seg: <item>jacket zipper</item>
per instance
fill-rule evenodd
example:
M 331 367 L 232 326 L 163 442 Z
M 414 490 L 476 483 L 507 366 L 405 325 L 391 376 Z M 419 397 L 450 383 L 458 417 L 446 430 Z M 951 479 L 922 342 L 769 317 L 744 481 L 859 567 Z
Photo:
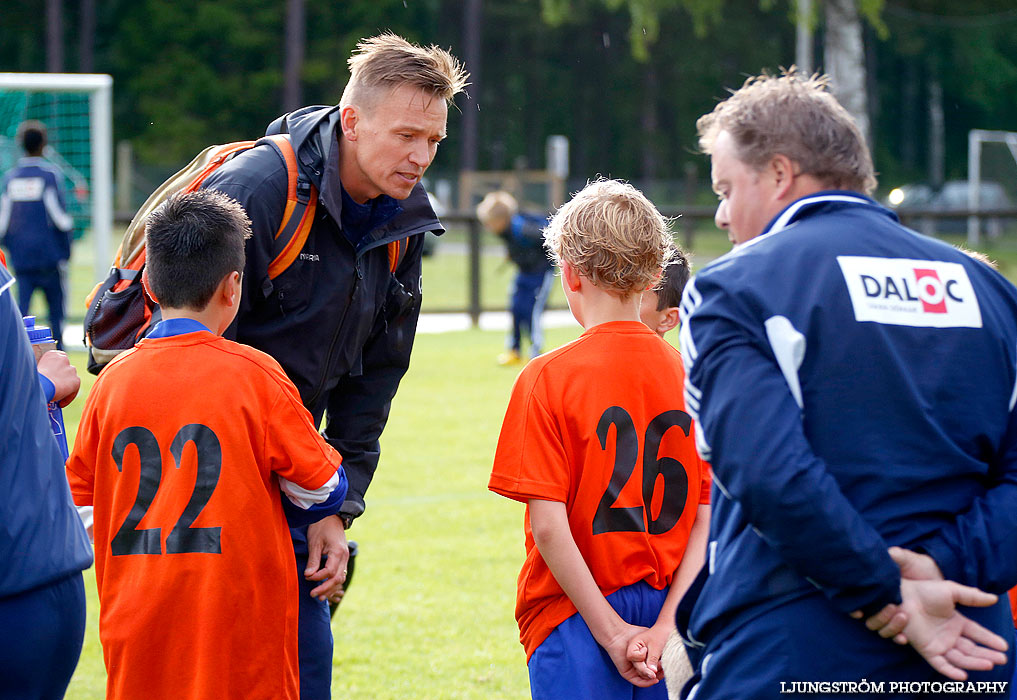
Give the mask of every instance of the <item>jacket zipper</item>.
M 367 252 L 395 240 L 406 239 L 418 233 L 422 233 L 428 229 L 419 230 L 414 229 L 406 233 L 401 233 L 389 241 L 384 238 L 358 251 L 355 248 L 355 270 L 356 278 L 338 326 L 330 344 L 322 370 L 321 376 L 312 395 L 307 402 L 309 409 L 315 405 L 321 394 L 325 383 L 328 377 L 336 345 L 342 333 L 352 302 L 360 283 L 363 279 L 363 272 L 361 266 L 362 256 Z
M 307 402 L 309 407 L 314 406 L 321 394 L 325 383 L 328 377 L 336 346 L 344 328 L 346 318 L 363 277 L 361 266 L 361 256 L 355 252 L 355 267 L 356 279 L 352 285 L 350 294 L 328 349 L 320 378 L 316 386 L 314 393 Z

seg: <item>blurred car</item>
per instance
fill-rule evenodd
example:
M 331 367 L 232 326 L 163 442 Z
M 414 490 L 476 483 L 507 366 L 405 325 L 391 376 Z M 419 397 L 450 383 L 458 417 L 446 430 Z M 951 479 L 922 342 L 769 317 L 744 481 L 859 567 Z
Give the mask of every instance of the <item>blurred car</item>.
M 893 189 L 888 195 L 884 203 L 891 208 L 911 209 L 916 208 L 924 208 L 928 207 L 933 197 L 933 191 L 930 186 L 923 184 L 907 184 Z
M 889 207 L 903 212 L 926 211 L 947 213 L 969 211 L 969 183 L 965 180 L 946 181 L 937 192 L 925 184 L 907 184 L 894 189 L 890 192 L 884 202 Z M 987 213 L 1014 208 L 1013 202 L 1001 184 L 993 181 L 984 181 L 979 184 L 979 210 Z M 930 218 L 922 226 L 923 231 L 935 233 L 963 233 L 967 231 L 967 218 L 962 215 L 955 216 Z M 1004 225 L 1012 225 L 1015 221 L 1010 218 L 1003 219 L 995 216 L 981 216 L 981 231 L 993 238 L 1001 234 Z

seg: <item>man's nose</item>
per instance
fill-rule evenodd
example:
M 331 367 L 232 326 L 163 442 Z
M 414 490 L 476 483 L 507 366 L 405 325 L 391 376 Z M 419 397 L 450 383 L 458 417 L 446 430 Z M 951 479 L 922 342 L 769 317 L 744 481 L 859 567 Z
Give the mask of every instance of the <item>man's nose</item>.
M 426 140 L 417 140 L 414 143 L 409 155 L 410 162 L 419 167 L 426 168 L 430 163 L 433 157 L 431 148 Z
M 719 229 L 726 230 L 729 226 L 729 220 L 727 208 L 727 200 L 722 200 L 718 205 L 715 215 L 715 224 Z

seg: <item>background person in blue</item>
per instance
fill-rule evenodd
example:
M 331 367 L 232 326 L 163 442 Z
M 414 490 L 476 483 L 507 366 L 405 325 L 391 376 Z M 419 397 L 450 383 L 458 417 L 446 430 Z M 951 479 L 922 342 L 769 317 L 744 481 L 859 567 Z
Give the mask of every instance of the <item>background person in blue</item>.
M 529 358 L 541 355 L 543 340 L 542 316 L 553 281 L 553 267 L 543 246 L 543 230 L 548 222 L 545 215 L 520 212 L 517 200 L 506 191 L 496 191 L 487 194 L 477 207 L 477 217 L 487 229 L 504 240 L 509 258 L 518 268 L 510 293 L 509 304 L 513 322 L 506 343 L 506 351 L 498 357 L 499 365 L 517 364 L 522 362 L 522 341 L 524 333 L 528 335 L 531 343 Z
M 64 313 L 64 281 L 66 264 L 70 256 L 73 219 L 66 211 L 65 197 L 62 185 L 63 173 L 42 157 L 47 140 L 46 127 L 40 122 L 32 120 L 21 123 L 18 130 L 18 139 L 27 155 L 0 180 L 0 239 L 10 254 L 9 264 L 17 279 L 18 302 L 22 315 L 28 315 L 31 297 L 36 289 L 41 289 L 45 296 L 49 312 L 49 324 L 59 349 L 63 348 L 62 336 Z
M 42 386 L 20 312 L 11 295 L 12 276 L 0 264 L 0 631 L 0 700 L 62 699 L 80 655 L 85 627 L 85 598 L 81 572 L 92 564 L 92 550 L 78 514 L 72 503 L 60 451 L 50 427 Z M 60 401 L 77 391 L 77 376 L 75 372 L 49 371 L 54 400 Z M 45 356 L 68 367 L 66 356 L 53 352 Z
M 727 231 L 736 249 L 703 269 L 686 287 L 682 304 L 681 345 L 688 372 L 685 398 L 696 419 L 700 455 L 712 463 L 715 487 L 706 577 L 688 619 L 679 614 L 680 627 L 701 663 L 684 692 L 698 700 L 776 698 L 785 682 L 942 681 L 967 678 L 980 681 L 1010 680 L 1013 665 L 1002 653 L 1015 639 L 1007 601 L 967 586 L 1002 594 L 1017 577 L 1017 290 L 994 270 L 949 246 L 903 228 L 893 214 L 866 196 L 876 185 L 868 149 L 856 125 L 826 89 L 825 80 L 794 74 L 755 77 L 698 122 L 701 149 L 711 155 L 713 186 L 720 199 L 715 223 Z

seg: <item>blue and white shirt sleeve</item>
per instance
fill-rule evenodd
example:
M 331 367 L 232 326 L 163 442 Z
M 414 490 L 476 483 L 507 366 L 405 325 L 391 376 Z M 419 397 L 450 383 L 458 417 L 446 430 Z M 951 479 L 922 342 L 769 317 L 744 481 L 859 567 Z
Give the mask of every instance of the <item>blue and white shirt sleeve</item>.
M 282 501 L 284 511 L 290 527 L 301 527 L 309 525 L 331 515 L 338 514 L 347 495 L 348 483 L 344 470 L 340 469 L 322 486 L 313 490 L 305 489 L 290 481 L 280 477 L 279 482 L 283 496 Z
M 9 227 L 11 212 L 11 202 L 8 190 L 9 175 L 0 179 L 0 240 L 6 235 Z
M 713 478 L 733 514 L 740 514 L 742 528 L 751 527 L 790 567 L 820 589 L 840 610 L 874 612 L 887 604 L 899 602 L 899 571 L 887 553 L 888 545 L 848 501 L 806 439 L 802 417 L 802 401 L 797 372 L 806 352 L 805 338 L 784 316 L 765 317 L 764 305 L 743 291 L 735 295 L 706 270 L 687 285 L 681 307 L 681 348 L 687 371 L 685 398 L 697 426 L 697 442 L 702 458 L 712 463 Z
M 43 194 L 43 201 L 48 217 L 55 228 L 63 232 L 70 232 L 73 228 L 73 218 L 67 213 L 64 192 L 59 180 L 59 175 L 54 169 L 46 168 L 46 184 Z

